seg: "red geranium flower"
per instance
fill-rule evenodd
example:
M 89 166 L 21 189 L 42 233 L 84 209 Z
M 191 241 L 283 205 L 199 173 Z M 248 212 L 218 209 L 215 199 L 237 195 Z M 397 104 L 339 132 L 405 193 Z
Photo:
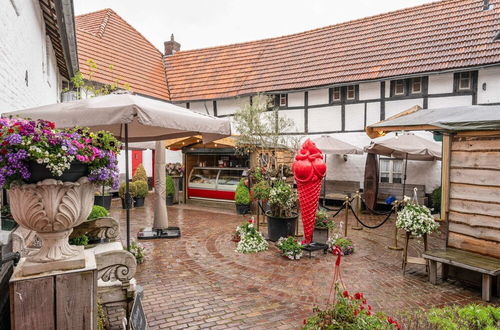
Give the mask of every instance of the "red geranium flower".
M 354 316 L 357 316 L 358 314 L 358 310 L 354 310 Z
M 344 290 L 343 292 L 343 296 L 346 297 L 350 296 L 349 295 L 347 290 Z
M 360 292 L 356 293 L 355 293 L 354 297 L 358 300 L 359 300 L 363 297 L 362 293 L 358 293 Z

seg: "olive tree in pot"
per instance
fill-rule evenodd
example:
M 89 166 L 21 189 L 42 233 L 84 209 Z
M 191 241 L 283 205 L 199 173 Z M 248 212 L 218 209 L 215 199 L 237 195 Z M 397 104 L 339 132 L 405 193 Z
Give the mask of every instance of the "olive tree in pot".
M 131 183 L 135 188 L 134 207 L 140 207 L 144 206 L 144 201 L 149 191 L 148 183 L 145 181 L 139 180 Z
M 172 176 L 168 175 L 167 177 L 166 175 L 166 187 L 165 185 L 166 191 L 166 205 L 170 206 L 174 204 L 175 185 L 173 180 Z
M 329 218 L 328 212 L 319 209 L 316 213 L 314 229 L 313 234 L 313 241 L 317 243 L 321 243 L 326 244 L 328 240 L 329 236 L 329 232 L 335 228 L 335 223 L 332 218 Z
M 268 221 L 268 238 L 272 241 L 277 241 L 279 238 L 293 236 L 295 231 L 298 215 L 296 208 L 297 200 L 297 196 L 296 192 L 291 185 L 282 180 L 277 180 L 271 188 L 269 194 L 269 198 L 268 202 L 270 209 L 266 214 Z
M 250 204 L 251 200 L 250 195 L 250 191 L 246 184 L 245 183 L 245 179 L 242 178 L 238 184 L 236 189 L 235 196 L 236 212 L 241 215 L 248 214 L 250 211 Z
M 125 209 L 126 209 L 125 198 L 126 184 L 124 183 L 122 183 L 119 189 L 119 192 L 118 192 L 120 199 L 121 197 L 122 204 L 122 208 Z M 131 182 L 129 184 L 129 189 L 130 195 L 133 199 L 136 195 L 136 185 Z

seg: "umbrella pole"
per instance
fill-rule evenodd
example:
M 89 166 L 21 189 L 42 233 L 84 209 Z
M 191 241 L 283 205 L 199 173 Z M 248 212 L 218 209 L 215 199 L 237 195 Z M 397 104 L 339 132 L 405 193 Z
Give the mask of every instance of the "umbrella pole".
M 325 203 L 326 197 L 326 173 L 323 178 L 323 199 L 322 203 L 323 207 L 325 207 L 326 201 Z M 324 160 L 326 165 L 327 157 L 327 155 L 326 154 L 324 155 L 325 159 Z
M 405 158 L 404 174 L 403 179 L 403 194 L 402 198 L 404 199 L 405 193 L 406 180 L 407 174 L 407 167 L 408 153 L 406 153 Z
M 125 186 L 126 190 L 125 195 L 126 219 L 126 230 L 127 250 L 131 249 L 130 248 L 130 210 L 131 198 L 129 188 L 129 157 L 128 153 L 129 149 L 128 144 L 128 124 L 124 124 L 125 146 L 125 161 L 126 165 L 125 174 Z

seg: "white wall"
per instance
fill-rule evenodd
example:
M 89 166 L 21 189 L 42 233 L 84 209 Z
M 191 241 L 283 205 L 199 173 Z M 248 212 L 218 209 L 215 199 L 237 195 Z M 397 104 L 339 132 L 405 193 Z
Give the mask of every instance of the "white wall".
M 249 102 L 249 98 L 239 98 L 237 99 L 231 99 L 217 100 L 217 112 L 218 116 L 235 114 L 234 113 L 241 108 L 247 103 Z
M 390 101 L 386 101 L 385 106 L 385 117 L 386 119 L 403 111 L 407 110 L 416 105 L 423 107 L 423 99 L 419 98 L 421 99 L 406 99 Z
M 428 101 L 428 108 L 430 109 L 446 107 L 450 107 L 468 105 L 472 105 L 472 96 L 470 95 L 464 95 L 462 96 L 453 96 L 447 97 L 429 98 Z
M 367 113 L 366 124 L 369 125 L 380 121 L 380 102 L 369 102 L 371 103 L 367 103 Z
M 363 83 L 359 84 L 359 99 L 362 100 L 374 99 L 378 99 L 381 97 L 380 88 L 380 82 L 375 82 L 371 83 Z
M 317 105 L 328 104 L 329 102 L 329 89 L 319 89 L 315 90 L 312 90 L 308 91 L 308 105 Z
M 190 102 L 190 110 L 201 113 L 205 114 L 214 115 L 213 108 L 213 101 L 209 100 L 211 101 Z
M 309 132 L 335 131 L 342 129 L 341 110 L 341 106 L 327 106 L 329 107 L 316 108 L 312 108 L 308 109 L 308 126 Z
M 500 102 L 500 67 L 494 67 L 482 69 L 478 71 L 478 91 L 477 100 L 479 104 L 488 103 L 493 103 Z M 483 90 L 483 84 L 487 84 L 484 86 L 487 90 Z
M 345 130 L 349 131 L 356 130 L 364 130 L 364 117 L 365 103 L 359 103 L 357 104 L 345 104 Z
M 305 128 L 304 114 L 304 110 L 302 109 L 295 109 L 293 110 L 281 110 L 278 112 L 280 117 L 281 117 L 293 120 L 295 127 L 288 130 L 287 129 L 287 133 L 304 132 Z
M 0 108 L 2 112 L 15 110 L 58 102 L 60 93 L 60 78 L 53 50 L 45 33 L 45 27 L 38 1 L 13 1 L 17 9 L 17 14 L 10 0 L 0 1 Z M 28 76 L 28 86 L 25 81 L 26 71 Z
M 291 107 L 304 106 L 304 92 L 299 92 L 297 93 L 289 93 L 288 96 L 288 107 Z
M 453 93 L 453 77 L 454 77 L 453 73 L 446 73 L 444 74 L 438 74 L 430 75 L 428 79 L 428 94 L 432 94 Z

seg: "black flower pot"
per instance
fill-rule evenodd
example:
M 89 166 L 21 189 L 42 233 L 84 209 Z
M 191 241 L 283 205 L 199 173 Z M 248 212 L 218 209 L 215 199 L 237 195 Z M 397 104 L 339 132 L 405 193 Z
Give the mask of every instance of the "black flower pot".
M 70 168 L 64 171 L 61 177 L 53 176 L 48 168 L 46 168 L 45 164 L 39 164 L 34 161 L 28 162 L 28 166 L 31 176 L 27 181 L 30 183 L 35 183 L 47 179 L 55 179 L 67 182 L 75 182 L 82 177 L 89 175 L 88 165 L 78 162 L 72 162 Z
M 122 209 L 126 209 L 126 205 L 125 200 L 124 198 L 121 198 L 121 201 Z
M 134 207 L 143 207 L 144 205 L 145 198 L 143 197 L 134 197 Z
M 266 213 L 268 224 L 268 239 L 272 241 L 276 241 L 282 237 L 287 238 L 285 237 L 293 236 L 295 233 L 296 226 L 298 215 L 295 215 L 291 217 L 286 218 L 276 217 L 271 216 L 269 212 Z
M 112 196 L 111 195 L 107 195 L 101 196 L 103 195 L 99 195 L 94 197 L 94 205 L 102 206 L 103 207 L 108 210 L 110 210 L 112 200 Z
M 0 228 L 1 230 L 10 231 L 15 228 L 16 224 L 15 220 L 12 218 L 8 217 L 4 217 L 2 216 L 1 222 L 1 226 Z
M 174 196 L 170 195 L 167 195 L 166 198 L 166 205 L 168 206 L 172 206 L 174 203 Z
M 236 210 L 237 214 L 242 215 L 244 215 L 250 213 L 250 204 L 235 204 L 236 206 Z

